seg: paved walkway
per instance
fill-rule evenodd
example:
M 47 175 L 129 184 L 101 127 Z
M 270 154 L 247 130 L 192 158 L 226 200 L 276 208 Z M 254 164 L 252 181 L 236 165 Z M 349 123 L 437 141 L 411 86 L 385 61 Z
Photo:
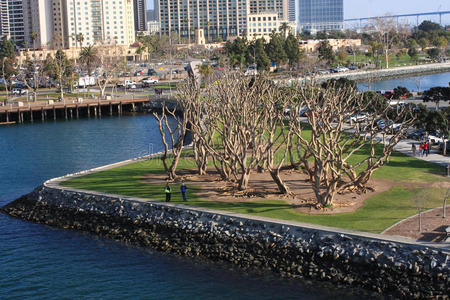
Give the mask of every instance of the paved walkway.
M 450 163 L 450 156 L 444 156 L 438 153 L 438 145 L 434 145 L 432 148 L 431 153 L 427 156 L 420 157 L 418 156 L 419 155 L 415 156 L 417 159 L 421 159 L 429 162 L 441 165 L 445 167 L 447 167 Z M 412 143 L 416 143 L 417 155 L 419 151 L 419 141 L 406 139 L 399 142 L 394 148 L 396 150 L 400 152 L 409 156 L 412 156 L 412 152 L 411 149 Z

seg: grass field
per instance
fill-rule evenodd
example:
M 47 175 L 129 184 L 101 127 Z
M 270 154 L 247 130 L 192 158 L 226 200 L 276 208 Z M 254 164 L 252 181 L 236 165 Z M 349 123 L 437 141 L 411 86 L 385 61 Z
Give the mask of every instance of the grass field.
M 331 215 L 311 215 L 300 213 L 294 210 L 292 205 L 282 200 L 277 199 L 249 202 L 229 202 L 209 201 L 197 198 L 196 193 L 199 187 L 189 185 L 189 201 L 185 204 L 195 206 L 287 220 L 291 220 L 369 232 L 378 233 L 397 222 L 416 213 L 416 205 L 413 196 L 424 190 L 428 195 L 424 205 L 424 209 L 437 207 L 442 204 L 442 199 L 437 189 L 423 188 L 406 189 L 401 183 L 428 183 L 445 180 L 444 173 L 444 168 L 433 164 L 394 152 L 389 163 L 375 172 L 374 177 L 393 181 L 397 184 L 389 191 L 377 194 L 368 198 L 362 208 L 352 213 L 343 213 Z M 150 161 L 133 163 L 125 166 L 72 179 L 62 183 L 64 186 L 130 196 L 145 198 L 158 201 L 164 201 L 164 185 L 150 185 L 143 182 L 143 175 L 162 173 L 163 167 L 160 160 L 156 159 Z M 178 169 L 188 169 L 195 168 L 194 161 L 187 159 L 181 159 Z M 181 194 L 174 184 L 173 202 L 181 202 Z M 356 155 L 365 155 L 363 151 Z

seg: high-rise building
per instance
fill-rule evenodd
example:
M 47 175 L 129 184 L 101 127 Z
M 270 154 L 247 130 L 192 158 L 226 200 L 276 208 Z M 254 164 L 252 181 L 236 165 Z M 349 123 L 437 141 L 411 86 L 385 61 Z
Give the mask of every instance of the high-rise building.
M 9 38 L 10 36 L 9 17 L 8 0 L 0 0 L 0 38 L 5 38 L 5 37 Z
M 256 16 L 258 14 L 275 13 L 278 19 L 288 21 L 288 11 L 287 0 L 195 0 L 185 1 L 159 0 L 158 3 L 161 28 L 161 33 L 179 37 L 187 37 L 193 39 L 197 30 L 202 29 L 207 40 L 211 40 L 219 37 L 226 40 L 230 37 L 247 35 L 248 31 L 248 15 Z
M 134 8 L 134 17 L 135 31 L 145 31 L 146 27 L 146 22 L 147 18 L 146 13 L 146 0 L 133 0 Z
M 299 22 L 300 29 L 314 33 L 319 31 L 342 30 L 343 28 L 343 0 L 299 0 Z
M 25 38 L 31 45 L 35 44 L 36 48 L 68 48 L 99 44 L 106 44 L 129 45 L 133 43 L 135 39 L 134 19 L 133 4 L 133 0 L 94 0 L 86 1 L 64 0 L 24 0 L 24 8 Z M 35 41 L 33 44 L 32 37 L 35 33 L 36 37 Z
M 291 22 L 295 22 L 296 20 L 296 0 L 289 0 L 288 7 L 288 20 Z
M 22 0 L 0 0 L 0 37 L 6 37 L 12 39 L 19 44 L 23 44 L 24 40 L 24 26 L 23 5 Z
M 14 40 L 15 42 L 20 44 L 24 42 L 24 26 L 23 17 L 24 19 L 23 12 L 23 0 L 8 0 L 8 6 L 10 38 Z

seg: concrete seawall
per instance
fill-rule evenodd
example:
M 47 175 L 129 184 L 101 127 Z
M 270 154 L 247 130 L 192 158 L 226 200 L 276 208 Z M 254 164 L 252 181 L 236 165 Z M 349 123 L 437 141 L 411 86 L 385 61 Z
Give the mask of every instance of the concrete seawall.
M 143 199 L 70 189 L 59 186 L 59 182 L 86 172 L 76 174 L 48 181 L 42 186 L 2 208 L 3 212 L 15 217 L 34 222 L 62 228 L 81 230 L 134 244 L 180 255 L 198 257 L 235 264 L 243 269 L 254 268 L 273 271 L 287 277 L 306 278 L 331 282 L 337 285 L 360 287 L 389 296 L 404 298 L 432 298 L 447 299 L 450 294 L 450 252 L 428 245 L 417 244 L 410 240 L 300 223 L 277 220 L 185 206 L 177 204 L 156 202 Z M 129 163 L 129 161 L 92 170 L 87 173 Z

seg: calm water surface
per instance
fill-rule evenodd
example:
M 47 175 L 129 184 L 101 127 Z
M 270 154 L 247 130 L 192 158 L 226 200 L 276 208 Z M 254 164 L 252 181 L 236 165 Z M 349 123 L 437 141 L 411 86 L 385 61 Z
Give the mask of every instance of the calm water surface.
M 122 243 L 103 239 L 81 232 L 55 229 L 47 226 L 29 223 L 0 214 L 0 299 L 200 299 L 331 299 L 360 299 L 354 293 L 311 283 L 279 279 L 268 274 L 249 274 L 229 269 L 225 265 L 208 263 L 127 246 Z M 0 127 L 0 207 L 30 191 L 47 179 L 73 172 L 127 159 L 162 149 L 155 119 L 149 115 L 129 117 L 38 123 Z
M 411 91 L 423 91 L 437 86 L 448 87 L 450 80 L 450 73 L 441 73 L 437 74 L 411 77 L 394 79 L 385 80 L 373 82 L 369 84 L 367 83 L 361 83 L 357 85 L 360 90 L 367 90 L 369 89 L 374 91 L 391 90 L 399 86 L 407 87 Z

